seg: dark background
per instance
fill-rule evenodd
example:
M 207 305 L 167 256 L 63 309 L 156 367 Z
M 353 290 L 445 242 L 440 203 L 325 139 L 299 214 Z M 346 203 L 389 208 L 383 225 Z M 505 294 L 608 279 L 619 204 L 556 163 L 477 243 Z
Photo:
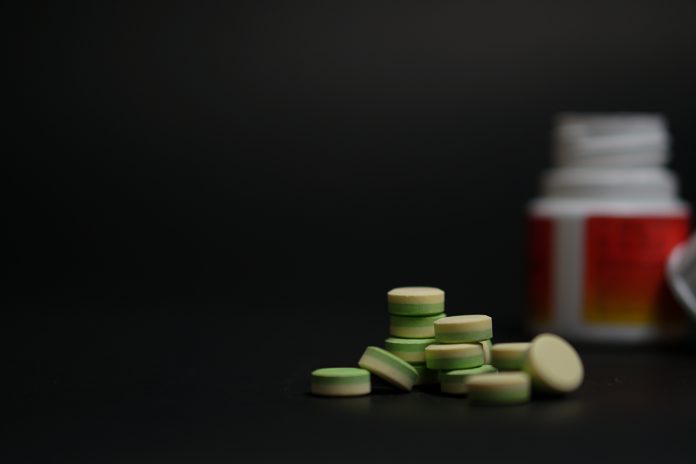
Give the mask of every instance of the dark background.
M 272 423 L 278 437 L 317 404 L 302 396 L 308 370 L 324 365 L 354 363 L 364 346 L 385 336 L 384 292 L 395 285 L 434 285 L 446 289 L 451 313 L 482 311 L 494 316 L 499 333 L 519 334 L 524 310 L 524 207 L 537 191 L 538 174 L 549 165 L 549 133 L 554 113 L 567 110 L 664 112 L 674 137 L 672 167 L 682 181 L 682 197 L 695 203 L 696 3 L 688 1 L 507 2 L 489 1 L 254 2 L 41 4 L 28 2 L 6 17 L 11 24 L 5 158 L 9 163 L 7 328 L 17 339 L 10 351 L 21 387 L 11 406 L 20 419 L 8 424 L 29 442 L 25 450 L 42 450 L 54 459 L 88 457 L 104 462 L 139 456 L 145 462 L 177 455 L 176 444 L 198 425 L 219 439 L 221 423 Z M 281 375 L 284 403 L 272 387 L 277 363 L 287 368 Z M 255 391 L 276 399 L 273 408 L 256 408 L 263 403 Z M 270 453 L 271 445 L 258 445 L 256 453 Z M 595 390 L 611 381 L 599 375 Z M 319 420 L 330 425 L 333 412 Z M 189 451 L 202 442 L 185 442 Z

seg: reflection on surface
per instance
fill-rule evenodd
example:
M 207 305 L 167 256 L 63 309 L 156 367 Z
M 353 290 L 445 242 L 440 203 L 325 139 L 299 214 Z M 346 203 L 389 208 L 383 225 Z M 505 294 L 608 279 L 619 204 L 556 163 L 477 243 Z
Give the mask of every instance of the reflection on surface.
M 348 415 L 352 416 L 369 414 L 372 398 L 370 395 L 355 397 L 345 397 L 341 398 L 333 397 L 323 397 L 307 393 L 306 395 L 311 401 L 311 410 L 320 413 L 333 414 Z
M 481 426 L 501 424 L 543 424 L 560 425 L 578 423 L 587 412 L 582 399 L 574 397 L 535 397 L 531 403 L 503 406 L 481 406 L 471 405 L 466 396 L 454 396 L 441 393 L 436 385 L 415 388 L 411 393 L 402 392 L 388 386 L 374 385 L 372 395 L 362 397 L 346 398 L 332 398 L 315 396 L 308 393 L 304 395 L 309 403 L 309 409 L 317 414 L 329 416 L 337 415 L 353 417 L 360 416 L 393 425 L 405 425 L 425 420 L 430 421 L 439 425 L 474 421 Z
M 572 397 L 563 397 L 557 396 L 555 397 L 534 397 L 533 400 L 537 404 L 535 408 L 537 417 L 543 422 L 555 425 L 569 424 L 580 421 L 585 411 L 583 403 L 580 399 Z

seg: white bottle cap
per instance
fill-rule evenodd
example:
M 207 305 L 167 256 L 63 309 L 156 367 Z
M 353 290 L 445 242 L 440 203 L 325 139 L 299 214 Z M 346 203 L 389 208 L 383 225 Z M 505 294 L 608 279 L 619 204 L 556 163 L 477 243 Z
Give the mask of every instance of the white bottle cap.
M 666 275 L 671 288 L 674 294 L 691 316 L 696 317 L 696 233 L 689 240 L 677 246 L 670 254 L 667 264 Z
M 678 190 L 678 182 L 675 176 L 669 171 L 661 167 L 622 169 L 602 169 L 582 167 L 563 167 L 547 171 L 542 177 L 542 191 L 548 197 L 622 199 L 632 201 L 652 201 L 669 200 L 675 198 Z
M 620 167 L 655 166 L 667 163 L 669 157 L 670 139 L 665 119 L 662 115 L 645 113 L 562 113 L 557 116 L 554 131 L 555 153 L 555 162 L 562 166 Z

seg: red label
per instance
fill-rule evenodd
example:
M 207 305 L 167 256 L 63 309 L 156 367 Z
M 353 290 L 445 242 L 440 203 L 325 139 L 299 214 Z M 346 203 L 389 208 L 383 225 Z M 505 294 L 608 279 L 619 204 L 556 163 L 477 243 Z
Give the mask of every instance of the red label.
M 664 321 L 677 319 L 683 315 L 670 295 L 664 276 L 665 264 L 671 250 L 689 236 L 689 216 L 679 217 L 592 217 L 587 219 L 585 231 L 584 302 L 583 317 L 588 323 L 650 325 Z
M 529 306 L 533 320 L 539 322 L 548 322 L 551 318 L 551 257 L 552 235 L 552 221 L 547 218 L 532 217 L 528 225 L 528 255 L 529 267 Z

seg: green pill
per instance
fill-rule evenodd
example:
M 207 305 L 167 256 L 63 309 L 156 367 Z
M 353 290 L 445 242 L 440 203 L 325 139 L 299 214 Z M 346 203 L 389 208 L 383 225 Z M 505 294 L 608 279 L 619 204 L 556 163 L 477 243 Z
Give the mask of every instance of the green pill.
M 434 338 L 414 339 L 392 337 L 385 339 L 385 349 L 391 353 L 412 364 L 425 362 L 425 348 L 429 345 L 435 342 Z
M 462 315 L 442 318 L 434 322 L 434 327 L 435 337 L 438 343 L 472 343 L 491 339 L 493 337 L 492 328 L 492 319 L 486 315 Z
M 388 303 L 388 310 L 390 314 L 408 316 L 423 316 L 437 314 L 444 312 L 444 302 L 439 303 L 422 304 L 404 303 Z
M 427 368 L 438 370 L 446 370 L 465 369 L 477 367 L 483 365 L 484 361 L 483 349 L 480 344 L 465 344 L 433 344 L 428 346 L 425 351 L 426 361 Z
M 415 368 L 408 363 L 396 356 L 381 348 L 372 346 L 368 346 L 362 356 L 358 363 L 360 367 L 366 370 L 403 390 L 410 391 L 418 377 L 418 373 Z
M 528 350 L 531 344 L 527 342 L 517 342 L 515 343 L 496 343 L 491 349 L 491 364 L 500 370 L 522 370 Z
M 528 375 L 522 372 L 503 372 L 499 373 L 482 374 L 471 376 L 467 382 L 468 393 L 472 404 L 485 405 L 506 405 L 523 403 L 529 401 L 530 397 L 530 380 Z
M 439 378 L 442 392 L 444 393 L 460 395 L 469 393 L 468 392 L 467 382 L 473 375 L 498 372 L 492 365 L 483 365 L 479 367 L 467 369 L 461 369 L 449 371 L 441 371 Z
M 435 334 L 434 327 L 434 322 L 447 316 L 443 313 L 432 316 L 421 316 L 415 317 L 390 315 L 390 324 L 389 331 L 391 336 L 402 338 L 433 338 Z
M 311 374 L 311 386 L 310 390 L 314 395 L 343 397 L 348 396 L 357 396 L 369 394 L 371 390 L 370 373 L 365 369 L 341 367 L 343 368 L 323 368 L 315 370 Z
M 388 309 L 391 314 L 406 316 L 424 316 L 444 313 L 445 292 L 440 289 L 432 287 L 401 287 L 393 289 L 388 292 Z

